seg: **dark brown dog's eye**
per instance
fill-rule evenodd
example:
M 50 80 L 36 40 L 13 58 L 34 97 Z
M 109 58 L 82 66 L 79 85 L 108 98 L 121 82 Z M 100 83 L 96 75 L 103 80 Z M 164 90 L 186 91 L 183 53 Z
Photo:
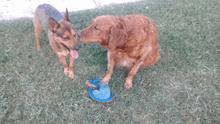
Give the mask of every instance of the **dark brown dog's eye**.
M 62 38 L 62 35 L 58 33 L 57 32 L 57 36 Z
M 66 37 L 63 37 L 63 39 L 68 40 L 70 38 Z
M 99 29 L 95 26 L 94 29 L 97 30 Z

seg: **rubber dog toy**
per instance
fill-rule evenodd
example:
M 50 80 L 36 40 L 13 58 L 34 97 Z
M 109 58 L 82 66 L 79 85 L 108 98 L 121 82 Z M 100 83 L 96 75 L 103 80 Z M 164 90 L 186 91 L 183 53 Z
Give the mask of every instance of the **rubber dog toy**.
M 86 85 L 89 86 L 89 94 L 91 98 L 99 102 L 106 103 L 110 102 L 112 101 L 114 96 L 113 95 L 110 91 L 110 89 L 106 83 L 105 82 L 101 82 L 101 79 L 97 79 L 92 81 L 88 80 L 86 81 Z

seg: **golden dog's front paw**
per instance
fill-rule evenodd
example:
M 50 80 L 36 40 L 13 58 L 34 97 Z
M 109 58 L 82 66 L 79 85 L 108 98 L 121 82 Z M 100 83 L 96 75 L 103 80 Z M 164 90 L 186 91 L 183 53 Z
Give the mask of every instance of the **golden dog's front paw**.
M 74 76 L 75 76 L 73 72 L 70 71 L 69 74 L 69 76 L 72 80 Z
M 128 80 L 127 79 L 124 85 L 125 89 L 129 89 L 132 88 L 132 84 L 133 86 L 132 81 Z
M 110 79 L 104 78 L 100 81 L 103 82 L 105 82 L 108 86 L 109 80 Z

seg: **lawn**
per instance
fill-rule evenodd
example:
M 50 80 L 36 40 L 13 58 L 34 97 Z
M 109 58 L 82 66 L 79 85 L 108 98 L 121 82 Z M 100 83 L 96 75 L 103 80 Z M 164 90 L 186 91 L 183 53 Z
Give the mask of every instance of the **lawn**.
M 141 68 L 133 80 L 134 84 L 132 89 L 128 90 L 124 89 L 123 85 L 128 73 L 128 71 L 115 67 L 113 75 L 110 81 L 109 86 L 115 97 L 112 102 L 105 104 L 96 102 L 89 97 L 88 88 L 85 84 L 86 80 L 91 79 L 102 78 L 107 70 L 107 50 L 103 49 L 97 44 L 87 44 L 80 42 L 79 57 L 75 62 L 75 76 L 73 80 L 63 74 L 63 66 L 49 44 L 47 36 L 45 32 L 41 34 L 41 42 L 42 50 L 38 53 L 32 20 L 28 18 L 0 22 L 0 123 L 55 123 L 59 124 L 63 123 L 67 124 L 71 123 L 75 124 L 80 123 L 84 124 L 97 123 L 127 124 L 131 123 L 152 124 L 156 123 L 167 124 L 220 124 L 220 26 L 219 0 L 150 0 L 139 2 L 114 5 L 114 4 L 95 9 L 74 12 L 70 12 L 70 18 L 78 32 L 91 24 L 92 20 L 96 17 L 102 15 L 106 15 L 123 16 L 133 14 L 139 14 L 144 15 L 154 21 L 159 30 L 159 41 L 162 51 L 160 60 L 152 66 Z

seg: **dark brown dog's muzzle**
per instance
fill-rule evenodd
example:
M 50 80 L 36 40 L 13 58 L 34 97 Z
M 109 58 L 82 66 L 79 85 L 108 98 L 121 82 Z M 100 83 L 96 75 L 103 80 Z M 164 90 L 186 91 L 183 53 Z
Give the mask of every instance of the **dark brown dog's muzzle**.
M 60 43 L 67 49 L 70 53 L 70 48 L 65 45 L 66 44 Z M 76 47 L 75 45 L 75 50 L 78 50 L 79 49 L 79 45 L 77 45 Z
M 79 48 L 79 42 L 75 41 L 74 42 L 75 50 L 78 50 Z
M 70 52 L 70 50 L 65 44 L 61 43 L 66 49 Z

